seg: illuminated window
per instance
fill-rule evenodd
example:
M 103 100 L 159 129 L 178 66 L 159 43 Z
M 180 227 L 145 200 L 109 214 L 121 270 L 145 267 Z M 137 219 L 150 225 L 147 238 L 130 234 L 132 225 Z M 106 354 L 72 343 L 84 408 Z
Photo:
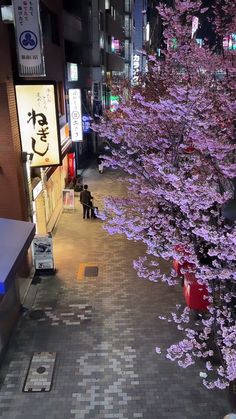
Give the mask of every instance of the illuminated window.
M 151 24 L 147 23 L 146 28 L 146 38 L 145 36 L 147 43 L 150 39 L 150 25 Z

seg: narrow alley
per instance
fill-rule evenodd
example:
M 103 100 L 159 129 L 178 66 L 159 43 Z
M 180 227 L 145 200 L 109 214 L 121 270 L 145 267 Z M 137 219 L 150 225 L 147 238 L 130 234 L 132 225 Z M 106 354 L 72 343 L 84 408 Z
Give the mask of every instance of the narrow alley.
M 134 243 L 121 236 L 111 236 L 105 231 L 101 220 L 83 220 L 81 208 L 77 194 L 75 211 L 64 212 L 56 228 L 53 240 L 56 275 L 41 278 L 39 282 L 31 285 L 30 292 L 34 297 L 32 301 L 33 306 L 23 314 L 14 333 L 0 373 L 2 386 L 0 393 L 0 419 L 104 419 L 108 418 L 131 419 L 135 418 L 152 419 L 210 419 L 222 419 L 230 410 L 227 398 L 227 393 L 219 391 L 208 391 L 202 386 L 199 374 L 202 364 L 183 370 L 165 358 L 165 352 L 158 356 L 155 351 L 156 346 L 163 348 L 177 339 L 177 332 L 173 326 L 160 320 L 158 316 L 169 312 L 179 302 L 183 303 L 181 286 L 177 289 L 139 279 L 132 266 L 132 260 L 142 254 L 142 244 Z M 24 385 L 32 354 L 39 351 L 57 353 L 51 389 L 49 392 L 23 392 Z M 98 173 L 97 167 L 93 166 L 84 172 L 84 179 L 96 200 L 98 207 L 102 207 L 103 198 L 110 194 L 117 195 L 122 193 L 123 184 L 118 179 L 118 172 L 106 169 L 102 175 Z

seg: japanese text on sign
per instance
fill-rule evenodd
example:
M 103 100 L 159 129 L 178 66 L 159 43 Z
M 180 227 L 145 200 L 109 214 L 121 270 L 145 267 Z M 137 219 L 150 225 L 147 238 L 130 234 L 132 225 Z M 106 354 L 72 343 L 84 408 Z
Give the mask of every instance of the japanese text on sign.
M 55 102 L 54 85 L 18 85 L 16 88 L 16 93 L 22 146 L 22 150 L 33 155 L 33 158 L 31 162 L 31 167 L 40 167 L 60 164 L 60 154 L 58 129 Z

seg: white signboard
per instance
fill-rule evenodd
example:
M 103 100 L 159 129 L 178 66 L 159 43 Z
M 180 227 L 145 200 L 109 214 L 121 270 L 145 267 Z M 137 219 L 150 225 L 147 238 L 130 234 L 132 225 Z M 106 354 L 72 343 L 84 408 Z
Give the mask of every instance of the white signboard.
M 69 89 L 69 100 L 70 116 L 70 120 L 71 138 L 73 142 L 79 142 L 83 141 L 82 117 L 81 102 L 81 90 L 79 89 Z
M 15 33 L 18 58 L 19 76 L 26 77 L 45 76 L 45 68 L 43 51 L 42 36 L 39 8 L 39 0 L 13 0 L 14 17 L 15 25 Z
M 35 267 L 37 270 L 54 269 L 53 253 L 52 244 L 52 239 L 51 235 L 47 235 L 45 236 L 35 236 L 34 240 L 33 241 L 33 247 L 34 261 Z
M 133 85 L 135 85 L 137 84 L 139 80 L 140 66 L 140 56 L 138 54 L 134 54 L 133 57 L 133 70 L 132 81 Z
M 64 189 L 63 191 L 62 189 L 63 208 L 66 209 L 74 209 L 75 206 L 74 191 L 73 189 Z
M 31 162 L 31 167 L 41 167 L 59 165 L 61 164 L 61 159 L 59 141 L 59 136 L 55 97 L 55 87 L 51 84 L 37 84 L 33 85 L 15 85 L 21 138 L 22 150 L 33 155 Z

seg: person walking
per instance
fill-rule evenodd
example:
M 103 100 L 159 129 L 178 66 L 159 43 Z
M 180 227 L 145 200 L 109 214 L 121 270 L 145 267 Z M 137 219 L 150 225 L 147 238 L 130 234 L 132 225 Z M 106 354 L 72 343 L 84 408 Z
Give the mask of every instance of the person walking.
M 80 201 L 83 207 L 83 219 L 87 218 L 88 220 L 90 217 L 90 211 L 91 203 L 93 198 L 90 191 L 88 189 L 88 185 L 84 185 L 83 189 L 84 190 L 80 192 Z
M 98 156 L 97 160 L 99 172 L 101 175 L 103 172 L 103 162 L 102 158 Z

